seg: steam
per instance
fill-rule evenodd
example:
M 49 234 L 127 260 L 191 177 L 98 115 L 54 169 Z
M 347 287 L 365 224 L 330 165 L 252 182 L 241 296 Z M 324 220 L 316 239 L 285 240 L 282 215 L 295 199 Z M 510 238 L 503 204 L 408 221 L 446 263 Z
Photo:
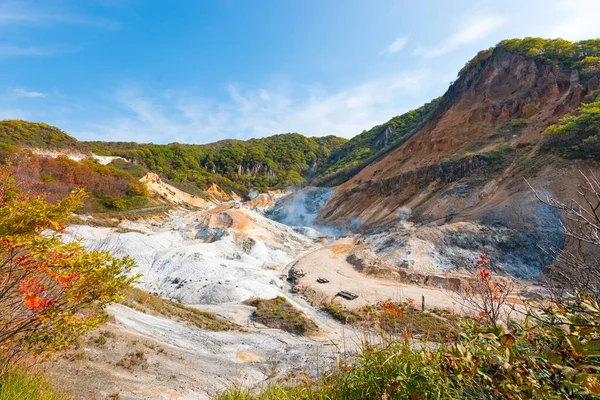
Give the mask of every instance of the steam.
M 292 227 L 300 227 L 309 228 L 315 230 L 328 236 L 341 236 L 346 232 L 342 229 L 336 228 L 330 226 L 314 224 L 319 211 L 327 202 L 333 193 L 333 189 L 327 188 L 304 188 L 291 194 L 280 201 L 270 213 L 269 217 L 279 222 Z
M 398 217 L 403 228 L 408 229 L 410 226 L 408 222 L 409 219 L 412 213 L 412 210 L 408 207 L 401 207 L 396 210 L 396 216 Z
M 254 189 L 250 189 L 249 193 L 248 194 L 248 198 L 251 200 L 255 199 L 259 194 L 259 192 L 258 191 Z

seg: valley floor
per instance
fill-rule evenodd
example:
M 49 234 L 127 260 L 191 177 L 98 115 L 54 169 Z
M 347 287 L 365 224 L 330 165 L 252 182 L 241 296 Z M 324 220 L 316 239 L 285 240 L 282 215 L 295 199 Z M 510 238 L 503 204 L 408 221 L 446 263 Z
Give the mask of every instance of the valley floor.
M 208 399 L 230 384 L 254 385 L 273 375 L 293 371 L 317 375 L 319 363 L 321 369 L 330 363 L 331 358 L 337 351 L 333 345 L 335 339 L 327 337 L 306 337 L 293 335 L 280 330 L 263 327 L 246 326 L 247 332 L 211 332 L 140 312 L 121 305 L 113 305 L 108 311 L 115 319 L 95 331 L 78 348 L 71 350 L 53 362 L 48 370 L 58 387 L 65 389 L 79 399 L 104 399 L 109 398 L 130 399 Z M 232 306 L 226 316 L 236 315 L 232 319 L 242 322 L 241 315 L 249 315 L 251 311 L 249 306 Z M 335 322 L 327 321 L 328 327 L 335 326 Z
M 117 228 L 78 226 L 70 228 L 66 238 L 82 238 L 89 247 L 107 249 L 118 255 L 129 255 L 134 258 L 142 275 L 139 284 L 142 289 L 211 313 L 239 325 L 239 331 L 208 331 L 165 316 L 148 314 L 121 304 L 112 305 L 107 310 L 111 320 L 92 333 L 75 348 L 53 361 L 48 370 L 57 384 L 78 398 L 93 399 L 195 399 L 210 398 L 226 387 L 233 385 L 256 386 L 275 376 L 315 376 L 336 364 L 335 359 L 353 353 L 366 333 L 342 324 L 320 309 L 323 304 L 332 301 L 351 309 L 388 300 L 401 301 L 412 298 L 418 306 L 423 295 L 428 308 L 444 308 L 462 311 L 445 290 L 399 283 L 394 277 L 365 275 L 347 261 L 350 253 L 356 249 L 359 239 L 354 237 L 324 238 L 312 229 L 296 229 L 272 220 L 247 206 L 232 202 L 205 210 L 172 212 L 166 219 L 150 219 L 145 222 L 124 222 Z M 319 332 L 304 336 L 260 325 L 251 318 L 254 308 L 244 303 L 251 298 L 273 298 L 280 295 L 319 326 Z M 354 292 L 360 296 L 352 302 L 335 296 L 340 289 Z M 301 270 L 292 290 L 288 277 Z M 316 283 L 317 277 L 326 277 L 330 283 Z

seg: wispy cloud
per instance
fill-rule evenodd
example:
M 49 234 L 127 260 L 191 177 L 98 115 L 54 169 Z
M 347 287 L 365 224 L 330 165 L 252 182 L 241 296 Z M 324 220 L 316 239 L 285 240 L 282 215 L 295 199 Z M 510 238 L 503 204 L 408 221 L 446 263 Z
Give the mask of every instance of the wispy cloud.
M 408 42 L 408 36 L 402 36 L 400 37 L 399 37 L 387 46 L 381 53 L 382 54 L 392 54 L 396 53 L 400 51 L 405 47 Z
M 28 119 L 28 115 L 26 111 L 18 108 L 0 108 L 0 120 L 15 119 L 27 120 Z
M 15 25 L 43 25 L 62 24 L 81 25 L 109 29 L 115 29 L 119 27 L 119 23 L 113 20 L 102 18 L 92 17 L 76 14 L 66 10 L 61 10 L 57 11 L 46 7 L 42 4 L 28 1 L 8 1 L 0 4 L 0 26 Z
M 8 57 L 31 56 L 38 56 L 52 54 L 48 51 L 37 47 L 26 47 L 7 45 L 0 45 L 0 57 Z
M 0 58 L 21 57 L 47 56 L 66 53 L 74 51 L 74 48 L 68 48 L 64 46 L 48 46 L 44 47 L 34 46 L 24 46 L 4 45 L 0 44 Z
M 32 98 L 42 98 L 47 97 L 47 94 L 45 93 L 34 91 L 28 91 L 24 89 L 19 88 L 17 89 L 13 89 L 13 91 L 12 91 L 15 95 L 19 97 Z
M 0 1 L 0 35 L 4 39 L 0 46 L 0 58 L 18 57 L 45 56 L 73 52 L 78 47 L 63 44 L 51 45 L 38 42 L 29 44 L 22 41 L 18 44 L 14 42 L 8 42 L 6 38 L 26 38 L 30 28 L 49 27 L 56 25 L 78 25 L 108 29 L 117 29 L 119 24 L 112 20 L 81 15 L 60 7 L 60 3 L 52 3 L 52 7 L 49 2 L 35 2 L 26 0 L 12 1 Z
M 118 92 L 115 98 L 119 108 L 115 109 L 113 118 L 100 121 L 74 133 L 82 137 L 91 137 L 109 140 L 131 140 L 161 143 L 168 141 L 177 141 L 187 143 L 205 143 L 227 138 L 246 139 L 252 137 L 259 137 L 286 132 L 299 132 L 312 137 L 330 134 L 351 137 L 408 109 L 414 104 L 426 100 L 421 98 L 422 90 L 432 83 L 430 71 L 420 70 L 370 80 L 338 92 L 331 92 L 316 86 L 300 88 L 282 84 L 270 85 L 252 89 L 246 89 L 231 85 L 224 89 L 227 95 L 225 100 L 217 102 L 210 99 L 191 95 L 185 92 L 170 92 L 149 96 L 139 89 L 129 87 Z
M 426 58 L 435 58 L 451 52 L 463 46 L 476 43 L 502 26 L 507 22 L 507 19 L 501 16 L 481 16 L 471 18 L 454 33 L 438 46 L 422 51 L 422 56 Z
M 600 25 L 597 18 L 600 14 L 600 2 L 597 0 L 562 0 L 555 5 L 557 14 L 562 16 L 561 21 L 554 25 L 553 29 L 550 33 L 550 37 L 558 37 L 569 40 L 576 41 L 586 39 L 595 38 L 600 36 Z

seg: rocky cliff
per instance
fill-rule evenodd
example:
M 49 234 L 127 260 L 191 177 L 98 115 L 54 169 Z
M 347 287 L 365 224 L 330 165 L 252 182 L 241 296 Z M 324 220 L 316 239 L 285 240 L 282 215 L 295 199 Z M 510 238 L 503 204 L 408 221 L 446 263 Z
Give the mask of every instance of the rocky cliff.
M 415 228 L 408 234 L 411 238 L 427 236 L 432 248 L 423 252 L 428 261 L 421 258 L 415 262 L 436 267 L 460 266 L 478 253 L 495 253 L 502 266 L 516 275 L 536 275 L 550 260 L 543 246 L 562 246 L 564 239 L 560 231 L 560 216 L 540 204 L 524 181 L 526 177 L 544 191 L 560 197 L 577 196 L 576 189 L 581 180 L 579 170 L 599 170 L 597 161 L 567 161 L 540 151 L 541 134 L 547 127 L 573 111 L 598 89 L 598 71 L 581 73 L 579 69 L 560 61 L 550 62 L 499 46 L 470 62 L 424 121 L 365 165 L 349 180 L 336 188 L 330 200 L 320 212 L 316 222 L 345 226 L 360 222 L 359 232 L 377 235 L 384 231 L 388 242 L 395 234 L 408 235 L 401 227 L 406 223 L 407 209 Z M 398 239 L 394 246 L 378 246 L 380 255 L 397 259 L 402 245 L 411 241 Z M 402 258 L 410 258 L 411 250 L 404 247 Z M 468 229 L 456 228 L 456 223 L 468 223 Z M 519 238 L 515 243 L 507 237 Z

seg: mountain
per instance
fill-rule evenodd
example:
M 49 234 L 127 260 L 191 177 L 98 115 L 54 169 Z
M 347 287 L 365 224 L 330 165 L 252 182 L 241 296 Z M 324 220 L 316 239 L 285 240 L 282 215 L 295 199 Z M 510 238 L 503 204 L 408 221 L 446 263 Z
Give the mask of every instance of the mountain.
M 416 127 L 365 165 L 346 182 L 338 186 L 317 218 L 318 223 L 342 226 L 360 225 L 359 231 L 365 233 L 390 232 L 384 240 L 398 240 L 396 245 L 372 242 L 376 254 L 386 256 L 391 262 L 409 254 L 413 262 L 436 266 L 461 265 L 476 253 L 491 253 L 509 271 L 520 276 L 535 274 L 552 259 L 539 248 L 545 244 L 562 248 L 565 238 L 561 235 L 560 215 L 540 204 L 524 180 L 528 179 L 539 189 L 565 200 L 577 196 L 577 188 L 584 181 L 580 171 L 599 171 L 599 116 L 600 40 L 577 42 L 528 38 L 503 41 L 493 48 L 481 52 L 461 70 L 457 79 Z M 428 253 L 405 245 L 413 238 L 435 245 Z M 401 230 L 408 215 L 418 228 L 411 235 Z
M 237 140 L 226 140 L 205 145 L 190 145 L 175 143 L 164 145 L 117 142 L 90 142 L 89 144 L 96 154 L 120 156 L 176 182 L 192 184 L 200 189 L 205 190 L 215 183 L 225 189 L 245 196 L 251 188 L 263 192 L 271 188 L 283 188 L 302 185 L 315 174 L 318 168 L 347 140 L 333 136 L 309 138 L 297 133 L 289 133 L 245 141 Z
M 600 40 L 577 42 L 529 38 L 502 42 L 470 59 L 443 96 L 346 141 L 335 137 L 310 138 L 294 133 L 244 141 L 230 140 L 204 145 L 80 142 L 54 127 L 21 121 L 0 121 L 0 156 L 5 192 L 4 216 L 16 215 L 15 255 L 23 251 L 22 221 L 46 224 L 51 206 L 29 193 L 31 189 L 48 194 L 51 201 L 65 196 L 72 188 L 85 187 L 92 195 L 84 213 L 111 210 L 107 215 L 81 215 L 81 224 L 58 229 L 63 238 L 134 259 L 139 288 L 127 292 L 123 302 L 105 307 L 109 322 L 79 340 L 77 347 L 54 357 L 47 371 L 60 387 L 79 398 L 99 397 L 272 398 L 305 398 L 316 393 L 328 398 L 399 398 L 437 396 L 441 398 L 505 398 L 509 388 L 514 398 L 528 398 L 537 392 L 558 398 L 568 392 L 588 396 L 600 391 L 593 364 L 598 345 L 597 260 L 586 252 L 598 245 L 597 182 L 591 181 L 590 227 L 573 231 L 588 237 L 590 246 L 566 261 L 559 277 L 568 285 L 591 278 L 575 303 L 566 297 L 555 307 L 547 294 L 562 287 L 535 284 L 561 248 L 573 249 L 562 226 L 570 219 L 538 200 L 529 183 L 544 196 L 585 204 L 578 190 L 588 175 L 600 172 Z M 13 284 L 8 306 L 21 297 L 29 313 L 49 292 L 25 274 L 20 284 Z M 30 268 L 11 252 L 16 272 L 55 271 L 39 256 L 40 268 Z M 377 346 L 360 346 L 362 342 L 346 338 L 378 333 Z M 48 278 L 65 289 L 82 277 L 72 275 Z M 255 192 L 310 181 L 314 184 L 287 194 L 284 190 Z M 80 258 L 52 253 L 47 257 L 60 266 Z M 55 241 L 57 237 L 39 228 L 33 237 Z M 304 374 L 298 383 L 287 378 L 300 370 Z M 543 299 L 543 309 L 536 310 L 536 299 Z M 22 197 L 14 182 L 28 190 Z M 150 213 L 131 219 L 132 211 Z M 164 203 L 177 208 L 166 214 Z M 244 202 L 235 192 L 252 198 Z M 73 209 L 64 208 L 65 219 Z
M 65 149 L 81 151 L 89 151 L 86 145 L 57 128 L 43 123 L 35 123 L 26 121 L 14 120 L 5 120 L 0 122 L 0 144 L 4 146 L 12 146 L 33 148 L 40 149 Z
M 438 103 L 439 99 L 434 100 L 420 107 L 393 118 L 384 124 L 378 125 L 354 137 L 344 144 L 328 158 L 319 171 L 318 177 L 314 180 L 315 184 L 322 186 L 333 186 L 344 182 L 385 152 L 398 144 L 401 139 L 414 130 L 422 123 Z
M 5 151 L 11 152 L 18 148 L 32 149 L 36 153 L 48 156 L 67 155 L 73 159 L 95 158 L 111 162 L 111 166 L 138 179 L 150 171 L 157 173 L 181 188 L 195 194 L 209 189 L 216 184 L 230 193 L 234 192 L 245 197 L 252 188 L 265 193 L 268 189 L 302 185 L 315 174 L 317 170 L 328 158 L 332 152 L 336 152 L 347 140 L 333 136 L 309 138 L 297 133 L 282 134 L 264 138 L 246 140 L 226 140 L 205 145 L 167 144 L 141 144 L 130 142 L 81 142 L 55 127 L 42 123 L 12 120 L 0 121 L 0 143 Z

